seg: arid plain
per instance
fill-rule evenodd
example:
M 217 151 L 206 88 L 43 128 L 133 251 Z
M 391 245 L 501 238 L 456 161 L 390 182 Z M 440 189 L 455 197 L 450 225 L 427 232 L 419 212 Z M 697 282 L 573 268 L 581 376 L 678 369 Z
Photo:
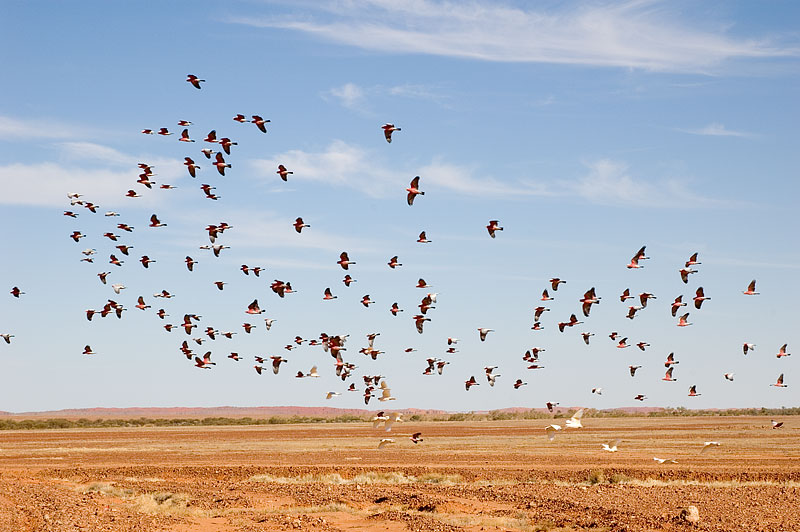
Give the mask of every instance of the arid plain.
M 658 530 L 779 531 L 800 530 L 800 424 L 791 416 L 775 431 L 766 417 L 586 418 L 582 429 L 560 431 L 551 443 L 545 435 L 546 420 L 463 422 L 404 422 L 388 433 L 364 423 L 172 428 L 152 427 L 0 432 L 0 531 L 145 530 L 183 532 L 293 530 L 422 530 L 635 531 Z M 700 522 L 694 525 L 678 517 L 683 506 L 699 509 Z M 621 438 L 618 453 L 604 452 L 600 445 Z M 721 445 L 700 454 L 704 441 L 718 441 Z M 415 446 L 408 437 L 420 431 L 424 440 Z M 676 459 L 676 464 L 658 464 L 653 457 Z M 396 442 L 377 449 L 381 438 L 391 438 Z

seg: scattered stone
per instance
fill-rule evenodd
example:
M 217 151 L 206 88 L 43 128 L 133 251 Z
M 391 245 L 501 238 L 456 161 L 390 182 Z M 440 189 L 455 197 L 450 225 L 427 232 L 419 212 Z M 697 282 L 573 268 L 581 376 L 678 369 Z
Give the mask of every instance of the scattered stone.
M 679 516 L 680 519 L 693 525 L 697 525 L 700 519 L 698 507 L 692 505 L 681 509 Z

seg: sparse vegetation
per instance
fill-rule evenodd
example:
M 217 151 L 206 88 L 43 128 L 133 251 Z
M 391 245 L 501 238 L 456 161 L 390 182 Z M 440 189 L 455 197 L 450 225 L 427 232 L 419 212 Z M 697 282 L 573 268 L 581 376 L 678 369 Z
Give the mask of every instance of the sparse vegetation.
M 588 474 L 587 478 L 587 482 L 591 485 L 601 484 L 605 482 L 605 472 L 602 470 L 593 470 Z
M 155 514 L 180 515 L 194 512 L 189 510 L 188 505 L 188 497 L 183 494 L 178 494 L 167 492 L 159 492 L 155 493 L 149 493 L 140 495 L 133 500 L 137 510 L 144 513 Z
M 256 475 L 249 479 L 255 482 L 268 482 L 284 484 L 307 484 L 311 483 L 334 484 L 361 484 L 365 485 L 380 484 L 433 484 L 448 485 L 464 483 L 464 479 L 459 475 L 453 474 L 427 473 L 418 477 L 396 471 L 392 472 L 383 472 L 369 471 L 358 474 L 351 478 L 345 478 L 337 473 L 321 474 L 309 474 L 292 477 L 283 477 L 268 475 Z
M 106 495 L 122 498 L 130 497 L 134 495 L 133 490 L 119 488 L 108 482 L 94 482 L 82 487 L 82 491 L 85 493 L 99 493 Z
M 606 474 L 606 471 L 599 469 L 599 470 L 591 470 L 587 476 L 587 481 L 590 485 L 605 484 L 603 483 L 614 484 L 622 484 L 627 483 L 633 479 L 624 474 L 620 473 L 616 473 Z
M 0 430 L 32 430 L 55 429 L 133 427 L 180 427 L 203 426 L 238 426 L 322 423 L 347 423 L 370 422 L 371 415 L 342 414 L 338 416 L 273 416 L 266 418 L 243 417 L 239 418 L 225 417 L 189 418 L 149 418 L 69 419 L 61 418 L 39 419 L 0 419 Z M 663 409 L 647 412 L 632 412 L 621 410 L 605 410 L 585 409 L 583 418 L 661 417 L 756 416 L 782 417 L 800 415 L 800 407 L 732 409 L 720 410 L 693 410 L 682 407 L 667 407 Z M 561 418 L 570 417 L 576 410 L 563 411 L 552 414 L 535 409 L 519 412 L 500 411 L 441 414 L 412 414 L 408 420 L 415 422 L 446 421 L 453 422 L 498 421 Z
M 133 503 L 135 509 L 140 512 L 152 514 L 182 515 L 198 513 L 188 508 L 189 499 L 187 495 L 168 492 L 145 493 L 137 495 L 134 490 L 120 488 L 109 482 L 93 482 L 78 487 L 78 491 L 85 493 L 96 493 L 129 501 Z

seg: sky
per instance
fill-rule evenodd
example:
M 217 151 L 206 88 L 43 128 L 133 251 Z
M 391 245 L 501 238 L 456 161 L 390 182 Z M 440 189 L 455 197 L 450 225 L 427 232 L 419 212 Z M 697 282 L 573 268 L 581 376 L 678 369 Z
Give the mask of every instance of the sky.
M 798 183 L 800 6 L 791 1 L 629 2 L 253 1 L 118 3 L 6 2 L 0 52 L 5 75 L 0 110 L 0 222 L 4 228 L 0 279 L 0 333 L 12 334 L 11 343 L 0 342 L 4 373 L 0 410 L 15 412 L 87 407 L 267 405 L 364 407 L 362 375 L 383 375 L 397 400 L 368 405 L 377 409 L 414 408 L 468 411 L 520 406 L 540 408 L 548 401 L 600 409 L 631 406 L 707 408 L 797 406 L 800 386 Z M 310 340 L 323 333 L 349 335 L 343 359 L 359 366 L 346 384 L 335 377 L 332 357 L 316 345 L 284 350 L 297 335 Z M 209 130 L 235 141 L 224 178 L 200 151 Z M 657 296 L 631 321 L 619 296 L 624 288 Z M 198 247 L 210 244 L 204 227 L 224 221 L 233 226 L 217 242 L 226 246 L 218 258 Z M 197 369 L 178 349 L 186 339 L 196 354 L 212 351 L 213 369 Z M 288 358 L 278 374 L 255 374 L 254 355 Z M 100 310 L 109 298 L 124 304 L 123 317 L 86 319 L 86 309 Z M 428 291 L 438 295 L 420 335 L 412 317 Z M 690 327 L 678 327 L 669 305 L 680 294 L 688 304 Z M 203 316 L 192 336 L 162 325 L 181 323 L 186 312 Z M 238 113 L 268 118 L 267 133 L 231 119 Z M 602 301 L 584 318 L 579 300 L 592 286 Z M 297 292 L 281 299 L 268 288 L 273 279 L 289 281 Z M 237 333 L 231 338 L 192 342 L 208 327 Z M 153 191 L 136 182 L 140 162 L 153 166 Z M 694 251 L 702 262 L 683 284 L 678 271 Z M 427 357 L 449 361 L 442 375 L 423 376 Z M 529 370 L 521 356 L 530 348 L 541 347 L 540 370 Z M 377 333 L 375 362 L 359 352 L 369 333 Z M 405 190 L 416 175 L 424 193 L 409 207 Z M 99 206 L 97 214 L 68 202 L 70 191 Z M 545 304 L 539 297 L 554 276 L 566 280 Z M 664 359 L 674 351 L 676 382 L 664 382 Z M 640 269 L 625 268 L 641 245 L 649 258 Z M 701 285 L 711 299 L 695 310 L 690 300 Z M 559 333 L 557 324 L 574 313 L 584 322 Z M 543 330 L 532 330 L 534 308 L 544 303 Z M 336 263 L 343 250 L 356 262 L 346 273 Z M 401 128 L 387 144 L 380 127 L 386 122 Z M 241 273 L 241 264 L 266 268 L 259 278 Z M 194 179 L 182 163 L 188 155 L 201 167 Z M 256 298 L 265 314 L 250 317 L 244 310 Z M 497 384 L 490 388 L 483 367 L 496 366 Z M 291 224 L 299 215 L 311 226 L 298 235 Z M 496 219 L 504 229 L 491 239 L 485 225 Z M 177 142 L 184 119 L 194 143 Z M 141 130 L 167 127 L 172 136 L 144 135 Z M 199 185 L 210 184 L 220 200 L 207 200 Z M 294 378 L 317 364 L 321 378 Z M 200 91 L 185 81 L 189 73 L 205 80 Z M 629 348 L 617 348 L 611 331 L 628 338 Z M 284 183 L 276 173 L 278 163 L 293 172 Z M 134 247 L 127 258 L 113 247 L 120 242 Z M 458 338 L 457 353 L 447 354 L 447 337 Z M 107 263 L 112 252 L 126 261 L 120 268 Z M 157 261 L 145 270 L 137 260 L 144 254 Z M 742 294 L 753 278 L 761 295 Z M 96 249 L 93 263 L 81 262 L 85 249 Z M 782 343 L 798 355 L 776 358 Z M 473 374 L 481 385 L 465 390 L 464 382 Z M 192 273 L 183 264 L 187 254 L 198 262 Z M 117 244 L 101 236 L 109 230 L 121 235 Z M 133 308 L 140 294 L 153 309 Z M 130 234 L 115 229 L 117 222 L 135 226 Z M 148 228 L 153 213 L 167 226 Z M 388 311 L 394 301 L 404 310 L 396 318 Z M 25 292 L 18 300 L 7 293 L 16 285 Z M 167 300 L 152 297 L 164 289 L 176 296 Z M 788 388 L 771 387 L 782 372 Z M 347 272 L 357 281 L 348 288 L 341 281 Z M 482 343 L 477 328 L 494 329 Z M 367 293 L 375 303 L 366 309 L 360 302 Z M 423 229 L 431 243 L 415 242 Z M 337 299 L 321 299 L 328 286 Z M 386 266 L 395 254 L 403 266 Z M 415 288 L 420 277 L 433 288 Z M 757 345 L 744 356 L 743 342 Z M 581 332 L 595 334 L 585 346 Z M 87 235 L 75 244 L 72 231 Z M 99 272 L 112 272 L 103 286 Z M 628 366 L 643 366 L 631 378 Z M 276 320 L 267 332 L 264 317 Z

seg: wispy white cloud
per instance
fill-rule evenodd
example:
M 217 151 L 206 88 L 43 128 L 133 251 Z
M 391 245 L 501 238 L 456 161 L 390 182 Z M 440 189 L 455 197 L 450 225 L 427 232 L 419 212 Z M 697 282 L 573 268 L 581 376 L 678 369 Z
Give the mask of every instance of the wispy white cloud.
M 657 181 L 653 180 L 649 181 L 631 175 L 628 165 L 622 162 L 606 159 L 602 159 L 587 164 L 588 172 L 582 177 L 574 181 L 560 182 L 564 192 L 575 194 L 593 203 L 611 205 L 626 205 L 653 208 L 671 208 L 676 206 L 689 207 L 718 207 L 733 206 L 734 202 L 704 196 L 691 190 L 685 180 L 671 179 Z
M 50 120 L 38 119 L 32 119 L 22 120 L 6 116 L 0 116 L 0 138 L 8 140 L 51 139 L 57 139 L 74 138 L 81 134 L 76 128 Z
M 388 94 L 392 96 L 396 96 L 414 99 L 442 102 L 448 99 L 448 96 L 436 88 L 429 85 L 419 84 L 405 84 L 394 86 L 388 88 Z
M 225 220 L 232 220 L 235 228 L 226 242 L 238 249 L 248 249 L 247 253 L 262 253 L 264 249 L 315 249 L 330 252 L 332 257 L 337 256 L 342 250 L 361 251 L 379 243 L 360 238 L 354 238 L 325 231 L 322 227 L 316 227 L 316 221 L 309 219 L 304 220 L 312 226 L 303 230 L 302 235 L 297 234 L 291 224 L 293 220 L 289 220 L 272 215 L 249 211 L 238 211 L 227 216 Z M 294 264 L 294 259 L 281 258 L 276 260 L 273 255 L 269 260 L 271 264 L 282 264 L 288 266 Z M 318 268 L 320 264 L 309 264 L 306 268 Z
M 675 178 L 659 180 L 646 180 L 634 175 L 626 163 L 609 159 L 601 159 L 586 164 L 588 171 L 578 179 L 572 180 L 526 176 L 498 178 L 476 167 L 454 164 L 438 159 L 425 164 L 400 169 L 381 164 L 379 156 L 369 150 L 337 140 L 320 152 L 293 150 L 277 155 L 273 158 L 253 160 L 249 163 L 258 177 L 268 182 L 278 180 L 276 173 L 278 164 L 283 164 L 295 173 L 288 179 L 319 182 L 329 186 L 347 187 L 374 197 L 387 197 L 397 193 L 398 183 L 407 183 L 414 175 L 420 175 L 422 190 L 443 190 L 465 196 L 490 198 L 523 199 L 535 196 L 558 198 L 581 198 L 593 203 L 605 205 L 639 205 L 645 207 L 728 207 L 736 205 L 731 201 L 704 196 L 691 189 L 689 180 Z
M 141 198 L 133 199 L 123 196 L 128 189 L 142 187 L 134 184 L 140 171 L 136 166 L 140 159 L 106 146 L 84 142 L 59 143 L 61 160 L 57 162 L 21 163 L 0 166 L 0 180 L 4 187 L 4 194 L 0 195 L 0 204 L 42 206 L 68 206 L 67 192 L 80 192 L 86 199 L 101 206 L 150 206 L 159 202 L 159 193 L 143 193 Z M 152 164 L 158 175 L 154 180 L 159 183 L 166 182 L 175 183 L 184 177 L 185 172 L 179 160 L 159 158 L 149 158 L 146 162 Z
M 77 166 L 64 166 L 51 162 L 31 164 L 15 164 L 0 166 L 0 180 L 4 187 L 4 192 L 0 197 L 0 204 L 42 206 L 69 206 L 69 201 L 65 195 L 69 192 L 78 192 L 84 195 L 85 199 L 101 206 L 125 204 L 125 200 L 136 201 L 124 197 L 125 191 L 132 187 L 137 175 L 135 171 L 119 171 L 104 169 L 88 169 Z
M 437 161 L 420 168 L 419 172 L 424 178 L 426 184 L 447 189 L 457 193 L 470 196 L 501 197 L 509 198 L 535 196 L 549 196 L 555 193 L 544 184 L 518 180 L 511 182 L 503 182 L 492 176 L 476 176 L 477 172 L 467 167 Z
M 746 138 L 755 136 L 751 133 L 727 129 L 722 123 L 712 123 L 701 128 L 693 129 L 681 129 L 680 131 L 696 135 L 715 136 L 745 137 Z
M 318 181 L 326 184 L 353 188 L 374 197 L 383 197 L 397 192 L 397 183 L 406 183 L 416 175 L 422 176 L 425 186 L 438 187 L 469 196 L 513 197 L 548 194 L 545 186 L 523 181 L 505 182 L 491 176 L 476 176 L 477 170 L 436 160 L 419 167 L 400 169 L 380 165 L 379 160 L 374 154 L 362 148 L 337 140 L 320 152 L 307 152 L 299 150 L 292 150 L 271 158 L 251 161 L 252 166 L 259 176 L 269 179 L 278 179 L 275 174 L 278 164 L 283 164 L 294 173 L 289 179 Z
M 326 92 L 324 96 L 329 96 L 334 98 L 343 106 L 350 109 L 362 111 L 366 102 L 364 90 L 354 83 L 347 83 L 339 87 L 335 87 Z
M 321 182 L 330 185 L 355 188 L 373 197 L 385 196 L 395 183 L 405 181 L 407 174 L 389 168 L 379 167 L 364 149 L 336 139 L 322 152 L 309 152 L 301 150 L 290 150 L 268 159 L 259 159 L 249 162 L 259 176 L 270 180 L 278 178 L 275 172 L 280 163 L 295 173 L 288 178 L 291 180 Z
M 784 46 L 769 39 L 745 39 L 695 27 L 680 18 L 668 3 L 655 0 L 632 0 L 621 3 L 568 4 L 563 9 L 522 8 L 485 1 L 456 2 L 436 0 L 411 0 L 404 2 L 385 0 L 354 0 L 315 4 L 318 17 L 308 16 L 309 9 L 302 16 L 262 17 L 237 17 L 232 22 L 259 27 L 282 28 L 305 32 L 334 42 L 387 53 L 416 53 L 505 62 L 537 62 L 637 68 L 656 71 L 687 72 L 710 72 L 729 60 L 755 58 L 798 57 L 800 50 L 796 45 Z
M 346 108 L 366 114 L 371 114 L 370 102 L 375 99 L 390 97 L 396 97 L 431 101 L 439 103 L 445 102 L 449 97 L 430 86 L 422 84 L 407 84 L 392 86 L 378 85 L 362 86 L 349 82 L 343 85 L 332 88 L 322 93 L 322 97 L 327 100 L 333 100 Z

